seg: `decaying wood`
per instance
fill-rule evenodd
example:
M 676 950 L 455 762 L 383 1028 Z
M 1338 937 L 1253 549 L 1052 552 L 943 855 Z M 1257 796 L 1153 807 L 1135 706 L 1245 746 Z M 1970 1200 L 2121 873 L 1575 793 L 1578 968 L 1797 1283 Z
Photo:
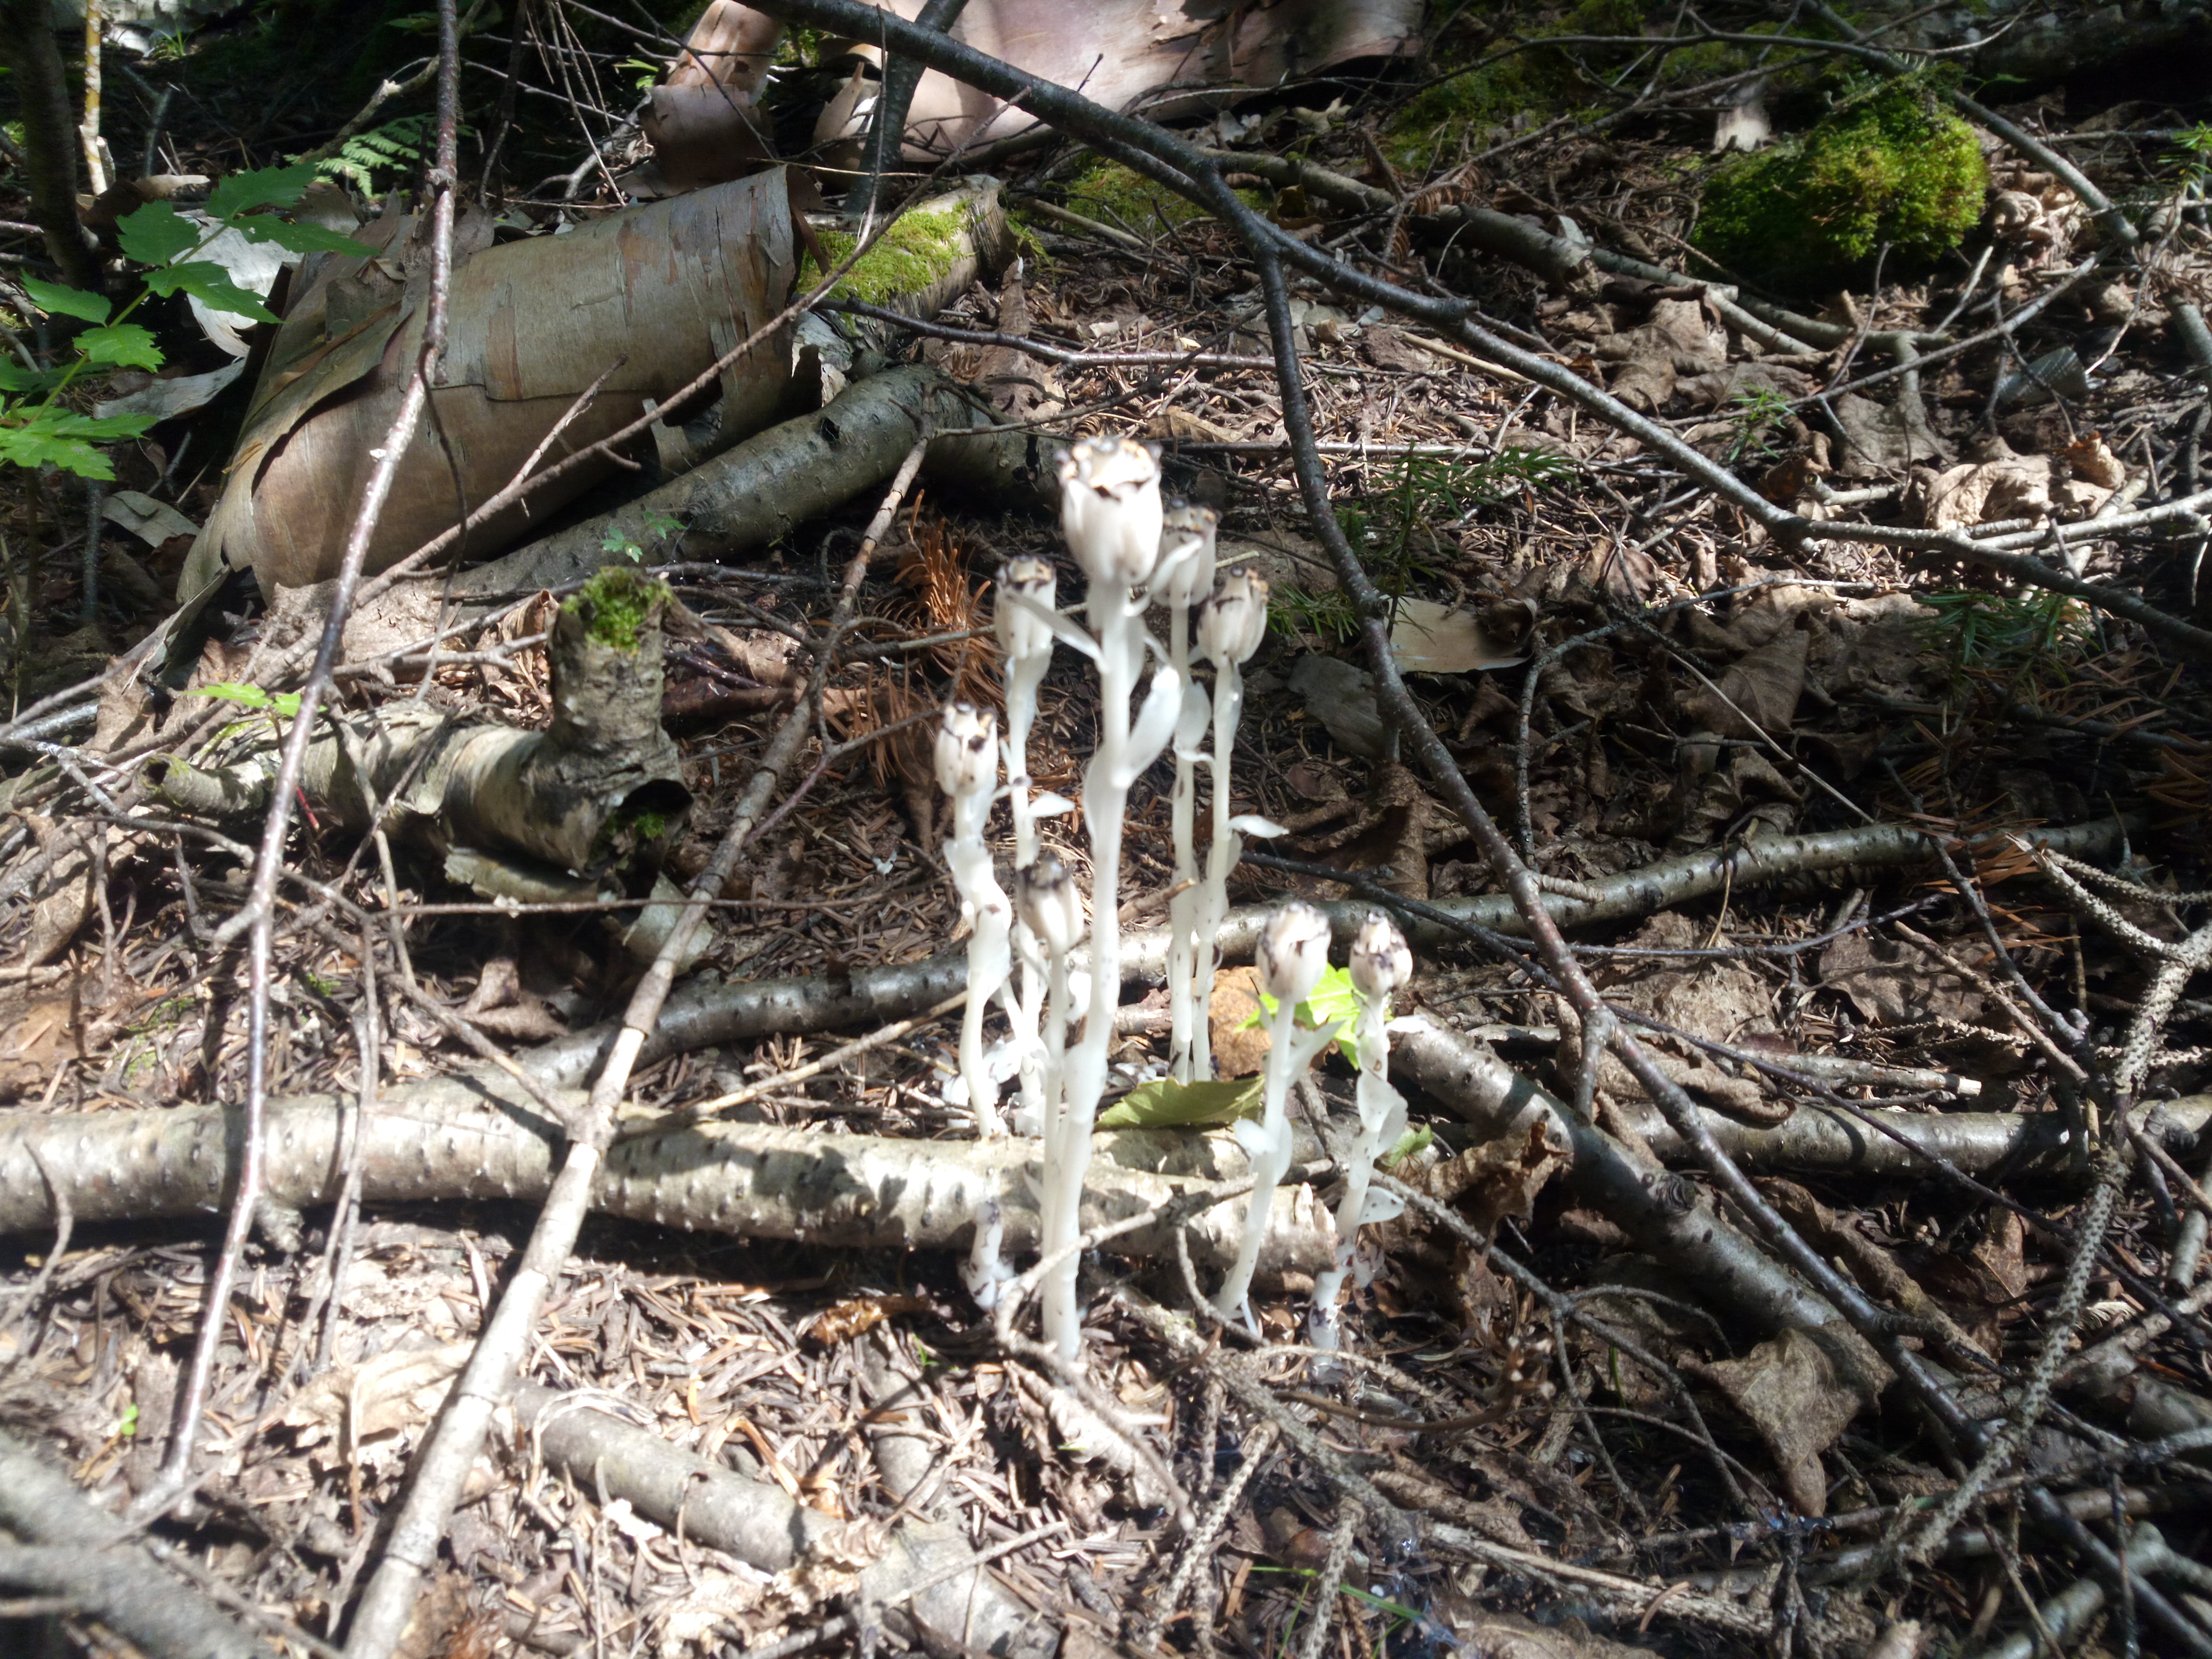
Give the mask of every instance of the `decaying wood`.
M 448 874 L 493 894 L 520 898 L 597 896 L 596 872 L 610 862 L 609 836 L 626 825 L 646 824 L 656 847 L 678 826 L 690 803 L 675 745 L 661 726 L 663 585 L 646 574 L 615 568 L 559 609 L 549 647 L 553 720 L 544 731 L 527 731 L 484 719 L 463 720 L 413 700 L 361 713 L 333 708 L 308 748 L 299 786 L 312 810 L 358 833 L 389 808 L 386 827 L 445 860 Z M 158 797 L 185 815 L 220 820 L 258 817 L 266 808 L 279 754 L 265 722 L 245 720 L 245 750 L 210 767 L 170 755 L 149 761 L 146 772 Z
M 73 1480 L 12 1437 L 0 1433 L 0 1528 L 27 1543 L 0 1548 L 0 1581 L 12 1589 L 70 1600 L 157 1659 L 271 1659 L 276 1650 L 249 1634 L 195 1589 L 169 1580 L 132 1539 L 130 1528 L 86 1498 Z
M 553 459 L 587 447 L 635 420 L 648 398 L 663 401 L 776 316 L 796 272 L 798 242 L 784 170 L 775 169 L 714 188 L 625 210 L 554 235 L 491 246 L 489 221 L 475 221 L 456 250 L 449 344 L 432 398 L 436 416 L 410 443 L 364 567 L 373 573 L 407 556 L 507 483 L 592 383 L 605 376 L 591 404 L 554 441 Z M 374 445 L 396 408 L 421 343 L 422 273 L 410 258 L 413 221 L 393 213 L 360 233 L 377 257 L 310 255 L 255 391 L 222 499 L 200 534 L 179 580 L 179 599 L 189 600 L 228 570 L 253 569 L 264 589 L 313 585 L 331 576 Z M 723 373 L 720 432 L 732 442 L 772 420 L 783 397 L 792 361 L 787 341 L 769 339 Z M 611 461 L 579 468 L 536 498 L 471 531 L 462 555 L 477 558 L 506 544 L 613 469 Z
M 348 631 L 349 655 L 368 655 L 430 636 L 439 627 L 444 605 L 487 608 L 496 597 L 572 585 L 611 565 L 628 562 L 627 546 L 638 546 L 647 566 L 699 559 L 734 562 L 889 480 L 914 444 L 932 431 L 924 470 L 945 483 L 1000 501 L 1041 502 L 1057 445 L 1033 432 L 994 428 L 957 385 L 934 368 L 915 364 L 854 380 L 821 410 L 774 426 L 646 495 L 443 581 L 398 583 L 359 608 Z M 681 529 L 664 535 L 661 528 L 672 519 Z
M 950 954 L 907 964 L 859 967 L 832 980 L 790 979 L 688 986 L 671 998 L 645 1060 L 778 1032 L 820 1030 L 906 1018 L 958 991 L 964 983 L 964 957 Z M 1876 825 L 1796 836 L 1773 836 L 1684 855 L 1586 885 L 1586 897 L 1546 892 L 1542 904 L 1562 927 L 1626 921 L 1705 896 L 1803 876 L 1838 879 L 1853 870 L 1907 867 L 1933 860 L 1932 843 L 1921 830 Z M 1405 914 L 1406 932 L 1418 944 L 1430 947 L 1462 937 L 1440 917 L 1510 934 L 1523 927 L 1509 896 L 1491 896 L 1435 902 Z M 584 1076 L 607 1040 L 604 1028 L 595 1028 L 543 1045 L 526 1060 L 535 1075 L 567 1086 Z M 1168 929 L 1161 927 L 1125 932 L 1121 951 L 1125 986 L 1165 983 Z M 1224 961 L 1249 958 L 1271 904 L 1229 911 L 1214 940 Z M 2116 848 L 2122 830 L 2116 822 L 2035 830 L 2033 836 L 2063 851 Z M 1320 904 L 1340 947 L 1349 940 L 1376 902 L 1349 899 Z

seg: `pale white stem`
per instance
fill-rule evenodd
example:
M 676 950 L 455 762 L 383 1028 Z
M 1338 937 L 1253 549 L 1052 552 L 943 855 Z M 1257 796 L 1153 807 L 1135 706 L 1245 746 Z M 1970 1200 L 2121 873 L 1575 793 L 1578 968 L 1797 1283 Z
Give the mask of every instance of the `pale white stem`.
M 1105 1086 L 1115 1010 L 1121 991 L 1118 884 L 1127 787 L 1119 781 L 1130 749 L 1129 705 L 1143 649 L 1137 617 L 1123 590 L 1096 583 L 1092 591 L 1093 623 L 1099 628 L 1101 703 L 1099 745 L 1084 775 L 1083 807 L 1092 848 L 1090 996 L 1082 1039 L 1065 1057 L 1061 1103 L 1054 1121 L 1057 1133 L 1048 1146 L 1042 1245 L 1048 1255 L 1079 1236 L 1082 1186 L 1097 1107 Z M 1073 1253 L 1054 1268 L 1041 1287 L 1044 1339 L 1065 1358 L 1073 1358 L 1079 1349 L 1080 1316 L 1077 1294 L 1079 1259 Z
M 1203 735 L 1206 704 L 1203 692 L 1189 684 L 1188 606 L 1170 606 L 1170 662 L 1186 684 L 1184 714 L 1175 739 L 1176 771 L 1170 805 L 1174 854 L 1167 989 L 1170 1012 L 1170 1060 L 1173 1076 L 1179 1082 L 1210 1079 L 1210 1069 L 1202 1074 L 1194 1072 L 1194 1032 L 1198 1006 L 1198 925 L 1201 900 L 1194 842 L 1198 738 Z
M 1015 836 L 1015 866 L 1018 871 L 1032 864 L 1038 853 L 1036 819 L 1028 763 L 1030 736 L 1038 706 L 1038 693 L 1051 659 L 1048 644 L 1044 651 L 1010 654 L 1006 669 L 1007 730 L 1006 757 L 1010 805 Z M 1024 1113 L 1031 1121 L 1042 1121 L 1048 1095 L 1038 1047 L 1039 1024 L 1044 997 L 1043 976 L 1038 970 L 1039 946 L 1027 924 L 1016 918 L 1013 950 L 1022 969 L 1018 998 L 1010 1012 Z
M 1237 1125 L 1237 1137 L 1250 1158 L 1254 1188 L 1248 1200 L 1243 1237 L 1237 1259 L 1212 1304 L 1224 1320 L 1245 1316 L 1245 1305 L 1277 1187 L 1290 1167 L 1292 1145 L 1285 1107 L 1290 1086 L 1313 1052 L 1300 1042 L 1292 1000 L 1279 1000 L 1268 1020 L 1269 1046 L 1263 1073 L 1263 1115 L 1257 1127 L 1247 1121 Z
M 1231 771 L 1236 728 L 1240 721 L 1243 692 L 1241 666 L 1234 661 L 1218 662 L 1212 700 L 1212 836 L 1194 927 L 1197 946 L 1192 1001 L 1192 1076 L 1200 1081 L 1211 1080 L 1213 1072 L 1210 1040 L 1210 1007 L 1218 956 L 1211 943 L 1228 913 L 1228 876 L 1241 855 L 1241 839 L 1231 827 Z
M 973 925 L 969 946 L 969 994 L 963 1014 L 960 1046 L 961 1067 L 980 1137 L 993 1138 L 1006 1133 L 997 1104 L 998 1086 L 984 1060 L 982 1026 L 988 1003 L 1006 982 L 1011 970 L 1012 907 L 994 873 L 984 832 L 991 797 L 988 789 L 956 799 L 956 836 L 946 842 L 947 859 Z
M 1349 1150 L 1343 1153 L 1346 1184 L 1336 1214 L 1338 1243 L 1334 1265 L 1317 1277 L 1310 1322 L 1315 1347 L 1335 1349 L 1339 1340 L 1339 1294 L 1355 1259 L 1358 1228 L 1367 1224 L 1392 1218 L 1404 1211 L 1402 1200 L 1371 1187 L 1376 1158 L 1405 1131 L 1406 1100 L 1389 1082 L 1390 1002 L 1394 989 L 1409 983 L 1414 964 L 1404 936 L 1384 913 L 1370 911 L 1355 934 L 1349 956 L 1350 975 L 1361 1004 L 1355 1025 L 1355 1047 L 1360 1069 L 1355 1101 L 1360 1126 Z

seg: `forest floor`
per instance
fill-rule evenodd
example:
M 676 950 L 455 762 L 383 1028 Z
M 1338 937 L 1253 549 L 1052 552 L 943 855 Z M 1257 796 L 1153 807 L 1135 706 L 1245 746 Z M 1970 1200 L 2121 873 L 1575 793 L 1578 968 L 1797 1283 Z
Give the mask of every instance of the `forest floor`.
M 1190 1537 L 1125 1454 L 1070 1431 L 1066 1395 L 1008 1351 L 963 1290 L 951 1253 L 826 1249 L 595 1216 L 538 1322 L 525 1376 L 772 1486 L 866 1556 L 902 1507 L 950 1522 L 980 1549 L 1054 1527 L 991 1572 L 1072 1646 L 1304 1654 L 1317 1590 L 1335 1598 L 1330 1646 L 1411 1658 L 1475 1643 L 1476 1651 L 1602 1654 L 1857 1650 L 1916 1620 L 1928 1652 L 1976 1650 L 2089 1570 L 2020 1534 L 2021 1480 L 2002 1480 L 1929 1560 L 1869 1568 L 1874 1547 L 1955 1487 L 1962 1472 L 1902 1387 L 1870 1395 L 1825 1355 L 1686 1277 L 1565 1180 L 1553 1147 L 1484 1152 L 1445 1098 L 1410 1087 L 1414 1125 L 1438 1134 L 1400 1173 L 1455 1206 L 1458 1229 L 1417 1212 L 1375 1231 L 1344 1315 L 1355 1382 L 1319 1374 L 1303 1344 L 1310 1279 L 1279 1277 L 1254 1297 L 1260 1335 L 1180 1352 L 1132 1309 L 1188 1304 L 1174 1263 L 1086 1259 L 1089 1370 L 1202 1512 L 1230 1498 L 1193 1575 L 1175 1581 Z M 2021 1115 L 2073 1129 L 2118 1064 L 2160 961 L 2190 934 L 2212 764 L 2202 671 L 2169 641 L 2063 594 L 2013 585 L 1940 556 L 1841 538 L 1786 550 L 1644 446 L 1449 342 L 1316 289 L 1294 292 L 1302 360 L 1333 497 L 1370 574 L 1395 599 L 1403 667 L 1419 702 L 1507 836 L 1568 898 L 1667 860 L 1761 840 L 1900 824 L 1949 848 L 1954 866 L 1851 861 L 1577 930 L 1574 948 L 1614 1006 L 1662 1021 L 1662 1063 L 1701 1106 L 1753 1126 L 1802 1114 Z M 2063 185 L 2000 150 L 1997 173 L 2017 202 L 1933 270 L 1837 299 L 1821 319 L 1848 337 L 1818 351 L 1778 349 L 1731 327 L 1700 295 L 1642 277 L 1595 275 L 1569 290 L 1324 204 L 1272 198 L 1285 225 L 1323 240 L 1396 235 L 1390 256 L 1470 296 L 1500 331 L 1648 413 L 1771 498 L 1813 516 L 1941 529 L 2161 501 L 2197 488 L 2206 398 L 2167 302 L 2203 292 L 2212 258 L 2197 222 L 2172 216 L 2156 289 L 2073 275 L 2090 246 L 2081 205 Z M 1231 899 L 1449 902 L 1500 890 L 1466 825 L 1385 732 L 1356 621 L 1298 497 L 1249 259 L 1224 224 L 1057 197 L 1088 216 L 1119 216 L 1112 236 L 1024 218 L 1022 268 L 976 285 L 937 320 L 954 329 L 1004 329 L 1092 356 L 1057 366 L 985 345 L 920 338 L 913 348 L 1012 419 L 1156 440 L 1171 491 L 1221 513 L 1220 561 L 1267 577 L 1271 624 L 1238 733 L 1235 805 L 1286 828 L 1235 874 Z M 199 1578 L 331 1643 L 412 1454 L 536 1214 L 487 1200 L 370 1205 L 334 1235 L 326 1209 L 252 1244 L 210 1380 L 202 1478 L 191 1506 L 161 1528 Z M 846 742 L 953 697 L 1001 698 L 988 586 L 1007 559 L 1033 554 L 1081 581 L 1056 526 L 1027 508 L 927 486 L 902 502 L 863 588 L 857 636 L 800 763 L 809 787 L 749 856 L 691 982 L 834 979 L 952 949 L 961 910 L 940 856 L 939 801 L 915 729 L 817 762 Z M 15 754 L 0 956 L 0 1080 L 15 1118 L 148 1110 L 239 1099 L 246 1085 L 245 962 L 204 921 L 244 890 L 245 864 L 220 849 L 110 826 L 85 792 L 127 789 L 137 775 L 88 749 Z M 2082 1160 L 1954 1155 L 1955 1166 L 1747 1160 L 1761 1193 L 1872 1298 L 1914 1316 L 1909 1343 L 1957 1369 L 1962 1355 L 2016 1380 L 2054 1339 L 2067 1353 L 2118 1339 L 2142 1376 L 2201 1407 L 2212 1380 L 2181 1218 L 2205 1206 L 2185 1172 L 2148 1159 L 2133 1173 L 2084 1291 L 2068 1284 Z M 600 915 L 504 915 L 403 857 L 394 875 L 336 829 L 295 830 L 293 859 L 375 926 L 349 935 L 287 897 L 277 929 L 270 1097 L 353 1096 L 367 1030 L 386 1089 L 480 1063 L 417 1004 L 393 989 L 400 944 L 433 999 L 518 1057 L 621 1012 L 634 973 Z M 851 1579 L 793 1589 L 503 1439 L 478 1465 L 410 1650 L 420 1653 L 717 1651 L 821 1621 Z M 203 1317 L 221 1218 L 80 1224 L 58 1256 L 51 1237 L 19 1236 L 1 1254 L 0 1414 L 118 1509 L 155 1480 L 181 1368 Z M 1383 95 L 1328 116 L 1282 109 L 1242 135 L 1420 203 L 1565 217 L 1595 242 L 1688 269 L 1685 238 L 1704 133 L 1686 118 L 1470 139 L 1403 176 L 1378 162 Z M 680 880 L 705 863 L 784 710 L 715 714 L 733 665 L 816 636 L 874 497 L 717 573 L 673 581 L 703 628 L 669 656 L 672 728 L 695 805 L 669 864 Z M 793 1081 L 790 1074 L 866 1029 L 787 1031 L 659 1060 L 637 1072 L 627 1114 L 651 1115 L 745 1088 L 730 1119 L 813 1134 L 960 1140 L 957 1013 Z M 2022 1467 L 2109 1543 L 2115 1509 L 2157 1517 L 2178 1553 L 2203 1559 L 2206 1486 L 2172 1456 L 2130 1461 L 2172 1429 L 2129 1414 L 2112 1369 L 2075 1365 Z M 1401 1012 L 1487 1045 L 1534 1084 L 1576 1099 L 1581 1023 L 1525 953 L 1425 940 Z M 430 696 L 538 726 L 549 719 L 550 599 L 520 596 L 438 671 Z M 2074 572 L 2198 617 L 2203 520 L 2191 534 L 2083 536 Z M 2212 1060 L 2212 1000 L 2170 1008 L 2135 1093 L 2160 1103 L 2185 1142 Z M 1170 765 L 1139 781 L 1129 809 L 1122 921 L 1161 923 L 1173 861 Z M 1061 652 L 1044 688 L 1033 775 L 1075 794 L 1099 709 L 1094 676 Z M 97 631 L 19 630 L 26 702 L 85 675 L 156 617 L 112 599 Z M 2118 200 L 2172 194 L 2170 146 L 2122 134 L 2064 153 Z M 70 618 L 77 603 L 52 507 L 11 487 L 0 501 L 8 541 L 50 549 L 29 615 Z M 119 461 L 122 484 L 161 494 L 195 522 L 219 475 L 149 444 Z M 2101 903 L 2069 890 L 2014 833 L 2120 821 L 2086 856 Z M 2171 111 L 2073 109 L 2061 95 L 2003 112 L 2055 143 L 2070 131 L 2183 124 Z M 1903 330 L 1984 338 L 1918 372 L 1904 406 L 1881 341 Z M 1627 1072 L 1599 1068 L 1595 1120 L 1632 1145 L 1656 1120 Z M 1116 1040 L 1116 1090 L 1162 1074 L 1166 1035 L 1140 1006 Z M 1417 1520 L 1401 1540 L 1348 1511 L 1340 1469 L 1355 1469 Z M 2065 1639 L 2083 1651 L 2133 1651 L 2135 1608 Z M 1321 1101 L 1351 1112 L 1352 1068 L 1333 1054 L 1315 1073 Z M 1049 822 L 1045 840 L 1080 872 L 1089 857 L 1079 815 Z M 1250 367 L 1163 367 L 1116 356 L 1201 349 Z M 1217 1024 L 1224 1058 L 1258 1068 L 1237 1014 Z M 1008 165 L 1014 191 L 1051 172 L 1049 152 Z M 926 1442 L 918 1492 L 885 1466 Z M 71 1626 L 87 1651 L 126 1652 L 94 1625 Z M 1258 1383 L 1303 1439 L 1231 1385 Z

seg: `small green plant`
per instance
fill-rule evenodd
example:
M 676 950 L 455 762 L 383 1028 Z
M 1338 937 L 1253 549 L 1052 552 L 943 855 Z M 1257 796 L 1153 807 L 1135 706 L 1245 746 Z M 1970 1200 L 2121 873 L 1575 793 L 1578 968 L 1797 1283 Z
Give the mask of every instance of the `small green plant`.
M 604 551 L 622 556 L 635 564 L 642 564 L 648 549 L 617 527 L 603 533 L 602 546 Z M 667 514 L 654 511 L 648 514 L 643 525 L 656 546 L 681 533 L 684 526 L 682 521 Z
M 1557 481 L 1572 473 L 1573 462 L 1548 450 L 1506 448 L 1478 463 L 1462 463 L 1407 453 L 1381 488 L 1358 502 L 1336 507 L 1338 524 L 1381 590 L 1394 601 L 1404 597 L 1415 580 L 1432 578 L 1438 573 L 1418 554 L 1427 532 L 1509 495 Z M 1307 635 L 1344 641 L 1358 630 L 1358 615 L 1348 596 L 1338 592 L 1317 592 L 1282 586 L 1271 595 L 1270 625 L 1290 638 Z
M 649 93 L 659 82 L 665 71 L 664 66 L 635 58 L 629 58 L 616 65 L 617 71 L 632 74 L 635 92 L 641 97 Z
M 146 204 L 117 223 L 118 239 L 125 256 L 148 267 L 142 290 L 118 310 L 107 297 L 26 276 L 20 279 L 31 303 L 50 316 L 89 324 L 69 339 L 61 361 L 44 369 L 0 358 L 0 460 L 29 469 L 48 464 L 91 479 L 112 479 L 114 470 L 96 446 L 143 435 L 156 417 L 149 414 L 94 417 L 72 408 L 66 397 L 86 383 L 120 368 L 160 369 L 166 359 L 151 330 L 129 320 L 149 298 L 185 293 L 221 312 L 276 322 L 258 297 L 236 285 L 221 264 L 193 257 L 226 228 L 295 252 L 326 251 L 367 255 L 363 245 L 320 226 L 283 220 L 270 210 L 292 206 L 314 176 L 311 165 L 234 173 L 215 186 L 205 208 L 205 223 L 186 219 L 165 200 Z
M 221 683 L 191 690 L 188 695 L 234 702 L 245 708 L 270 711 L 275 717 L 288 720 L 297 716 L 301 706 L 301 696 L 295 693 L 284 692 L 272 693 L 255 686 L 233 683 Z
M 430 118 L 428 115 L 405 116 L 343 140 L 337 155 L 318 162 L 316 167 L 321 177 L 349 184 L 363 195 L 372 198 L 380 192 L 376 175 L 380 171 L 402 177 L 410 175 L 422 161 L 423 143 Z
M 1923 627 L 1929 641 L 1952 658 L 1960 671 L 2027 678 L 2049 671 L 2064 678 L 2071 661 L 2093 642 L 2092 622 L 2086 606 L 2065 595 L 2033 588 L 2019 594 L 1968 590 L 1924 594 L 1918 602 L 1936 613 Z
M 1794 413 L 1788 399 L 1771 386 L 1748 386 L 1737 392 L 1728 408 L 1725 417 L 1734 431 L 1726 464 L 1734 466 L 1747 454 L 1778 460 L 1784 452 L 1771 440 L 1775 427 L 1785 425 Z

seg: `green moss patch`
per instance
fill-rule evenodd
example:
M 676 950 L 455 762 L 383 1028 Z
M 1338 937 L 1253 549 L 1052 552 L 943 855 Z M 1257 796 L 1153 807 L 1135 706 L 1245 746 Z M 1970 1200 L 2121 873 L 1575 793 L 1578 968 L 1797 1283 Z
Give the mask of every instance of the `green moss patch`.
M 895 221 L 832 291 L 835 296 L 882 306 L 900 296 L 920 293 L 942 279 L 969 249 L 963 218 L 952 211 L 915 210 L 906 213 Z M 834 266 L 850 258 L 857 243 L 854 235 L 826 228 L 819 234 Z
M 641 635 L 655 606 L 665 598 L 665 585 L 635 568 L 616 566 L 602 569 L 562 605 L 564 612 L 580 618 L 592 639 L 621 651 L 635 651 L 639 646 Z
M 1784 289 L 1808 289 L 1833 283 L 1862 269 L 1884 243 L 1908 262 L 1920 263 L 1956 246 L 1983 214 L 1988 173 L 1974 133 L 1923 86 L 1894 81 L 1848 100 L 1805 133 L 1757 155 L 1724 162 L 1706 187 L 1696 245 L 1729 269 Z
M 1121 164 L 1100 161 L 1069 182 L 1066 205 L 1073 211 L 1141 236 L 1150 236 L 1157 221 L 1172 226 L 1207 216 L 1205 209 Z

